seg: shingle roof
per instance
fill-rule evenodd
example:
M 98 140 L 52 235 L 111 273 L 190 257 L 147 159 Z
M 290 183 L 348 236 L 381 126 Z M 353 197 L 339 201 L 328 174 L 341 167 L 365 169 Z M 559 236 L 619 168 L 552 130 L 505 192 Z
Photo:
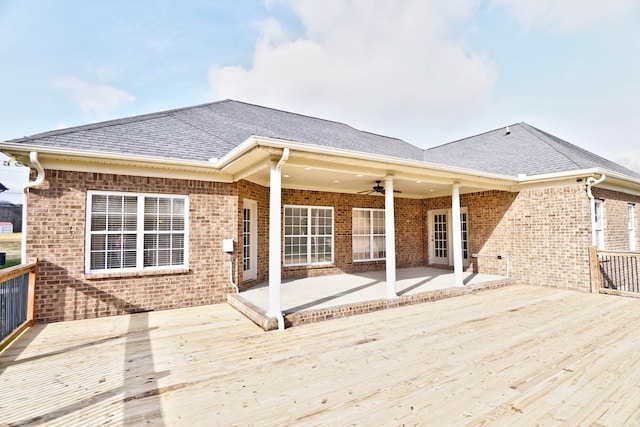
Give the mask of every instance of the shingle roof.
M 158 157 L 169 159 L 206 161 L 211 158 L 221 158 L 252 135 L 288 140 L 353 151 L 432 163 L 497 174 L 515 176 L 519 174 L 534 175 L 597 168 L 618 173 L 639 179 L 639 174 L 538 129 L 525 123 L 519 123 L 509 127 L 510 133 L 506 136 L 506 129 L 502 128 L 428 149 L 423 150 L 400 139 L 364 132 L 342 123 L 269 108 L 232 100 L 227 100 L 195 106 L 131 117 L 48 132 L 13 140 L 8 142 L 60 148 Z
M 9 142 L 75 149 L 189 160 L 207 160 L 213 157 L 220 158 L 252 135 L 282 139 L 374 154 L 417 160 L 422 160 L 423 150 L 400 139 L 382 136 L 358 130 L 345 124 L 231 100 L 226 100 L 207 104 L 48 132 L 14 140 Z
M 534 175 L 573 171 L 596 168 L 619 173 L 631 177 L 640 178 L 639 174 L 624 167 L 538 129 L 523 122 L 509 126 L 509 134 L 506 128 L 502 128 L 425 150 L 424 160 L 430 162 L 451 166 L 499 174 L 515 176 L 519 174 Z

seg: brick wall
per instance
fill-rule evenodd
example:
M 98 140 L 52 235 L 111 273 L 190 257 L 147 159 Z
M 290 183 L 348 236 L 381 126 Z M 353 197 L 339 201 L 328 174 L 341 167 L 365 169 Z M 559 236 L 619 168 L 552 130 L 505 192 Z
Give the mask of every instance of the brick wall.
M 352 208 L 367 208 L 384 209 L 384 197 L 378 196 L 283 189 L 282 196 L 282 204 L 287 205 L 321 206 L 334 208 L 334 264 L 330 266 L 300 266 L 283 268 L 283 278 L 295 278 L 319 276 L 328 274 L 351 273 L 385 269 L 385 261 L 353 262 L 352 258 Z M 396 225 L 396 266 L 400 268 L 423 265 L 425 261 L 423 243 L 423 223 L 416 223 L 415 218 L 422 218 L 422 201 L 418 200 L 396 198 L 394 202 L 395 208 L 394 213 Z
M 635 216 L 636 250 L 640 250 L 640 236 L 639 232 L 640 218 L 640 196 L 636 196 L 595 187 L 592 192 L 595 198 L 603 200 L 604 237 L 605 243 L 605 250 L 618 251 L 629 251 L 628 209 L 627 207 L 629 203 L 635 204 Z
M 222 252 L 221 239 L 232 238 L 237 242 L 234 257 L 234 276 L 241 289 L 268 280 L 269 188 L 245 181 L 234 184 L 47 170 L 47 182 L 30 193 L 28 217 L 30 228 L 27 240 L 28 257 L 39 257 L 40 265 L 36 305 L 36 321 L 44 322 L 106 316 L 136 311 L 157 310 L 222 302 L 230 291 L 228 257 Z M 469 253 L 479 253 L 480 258 L 470 258 L 469 270 L 503 275 L 506 271 L 506 259 L 510 260 L 510 273 L 517 283 L 587 291 L 589 287 L 588 247 L 591 241 L 590 206 L 583 184 L 555 188 L 524 190 L 518 193 L 491 191 L 461 195 L 461 207 L 468 208 Z M 137 192 L 141 189 L 149 193 L 189 195 L 190 204 L 190 268 L 186 272 L 90 276 L 84 275 L 85 215 L 87 190 L 102 190 Z M 282 205 L 329 206 L 334 208 L 334 265 L 282 267 L 283 279 L 385 269 L 384 261 L 352 262 L 352 208 L 384 208 L 384 197 L 377 196 L 283 189 Z M 429 210 L 451 208 L 451 196 L 420 200 L 395 198 L 397 268 L 427 265 L 430 246 L 428 236 Z M 628 243 L 626 220 L 628 202 L 640 203 L 640 197 L 594 188 L 594 195 L 605 200 L 607 244 L 611 249 L 626 250 Z M 258 210 L 258 279 L 242 284 L 241 264 L 242 202 L 244 198 L 257 201 Z
M 492 191 L 461 195 L 461 207 L 468 207 L 469 252 L 480 254 L 479 258 L 470 258 L 470 270 L 484 273 L 505 275 L 507 260 L 509 261 L 510 276 L 520 284 L 555 287 L 585 291 L 590 289 L 587 251 L 591 241 L 590 208 L 584 185 L 578 184 L 564 187 L 526 190 L 516 193 Z M 425 200 L 425 222 L 429 210 L 449 208 L 451 204 L 451 197 Z M 430 242 L 425 241 L 427 254 Z M 497 259 L 497 255 L 501 255 L 503 259 Z
M 27 257 L 39 257 L 40 262 L 36 296 L 36 321 L 46 322 L 116 315 L 129 312 L 167 309 L 222 302 L 232 289 L 229 283 L 228 260 L 221 248 L 221 239 L 230 237 L 237 241 L 237 192 L 235 184 L 215 183 L 195 181 L 47 170 L 47 181 L 38 189 L 32 189 L 28 203 L 28 216 Z M 175 274 L 137 274 L 98 276 L 91 277 L 84 274 L 85 216 L 87 190 L 105 190 L 189 195 L 190 253 L 189 271 Z

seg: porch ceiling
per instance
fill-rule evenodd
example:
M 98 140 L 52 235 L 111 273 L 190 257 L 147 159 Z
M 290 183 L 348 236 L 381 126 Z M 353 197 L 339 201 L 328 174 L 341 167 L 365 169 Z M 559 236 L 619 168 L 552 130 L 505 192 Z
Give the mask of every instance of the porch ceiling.
M 367 194 L 379 179 L 384 187 L 385 176 L 390 175 L 394 177 L 394 190 L 400 191 L 394 195 L 403 198 L 426 198 L 446 196 L 451 194 L 452 184 L 459 183 L 461 194 L 496 189 L 509 191 L 512 183 L 475 181 L 462 175 L 448 174 L 438 174 L 426 169 L 422 171 L 417 168 L 403 168 L 388 163 L 368 164 L 347 159 L 329 161 L 298 157 L 294 153 L 282 168 L 282 188 L 348 193 L 354 194 L 358 193 Z M 265 186 L 269 186 L 270 174 L 270 166 L 268 161 L 251 168 L 242 178 Z M 382 196 L 381 193 L 370 192 L 374 196 Z

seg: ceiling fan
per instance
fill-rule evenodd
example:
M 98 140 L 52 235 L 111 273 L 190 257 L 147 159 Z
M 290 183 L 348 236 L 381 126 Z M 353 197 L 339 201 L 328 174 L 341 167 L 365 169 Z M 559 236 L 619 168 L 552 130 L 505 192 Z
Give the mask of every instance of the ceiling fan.
M 381 184 L 382 180 L 376 180 L 376 185 L 373 186 L 371 190 L 365 190 L 357 193 L 359 194 L 363 194 L 368 195 L 374 193 L 376 193 L 385 194 L 385 190 L 383 186 Z M 398 190 L 394 190 L 394 193 L 400 193 L 402 192 Z

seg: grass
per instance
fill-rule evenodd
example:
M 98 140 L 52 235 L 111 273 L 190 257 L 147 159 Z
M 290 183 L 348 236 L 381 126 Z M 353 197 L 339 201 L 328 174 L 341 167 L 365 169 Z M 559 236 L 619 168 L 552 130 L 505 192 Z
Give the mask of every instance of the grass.
M 20 265 L 21 251 L 21 233 L 5 233 L 7 234 L 0 233 L 0 252 L 6 252 L 6 261 L 4 265 L 0 266 L 0 269 L 7 268 L 16 265 Z

